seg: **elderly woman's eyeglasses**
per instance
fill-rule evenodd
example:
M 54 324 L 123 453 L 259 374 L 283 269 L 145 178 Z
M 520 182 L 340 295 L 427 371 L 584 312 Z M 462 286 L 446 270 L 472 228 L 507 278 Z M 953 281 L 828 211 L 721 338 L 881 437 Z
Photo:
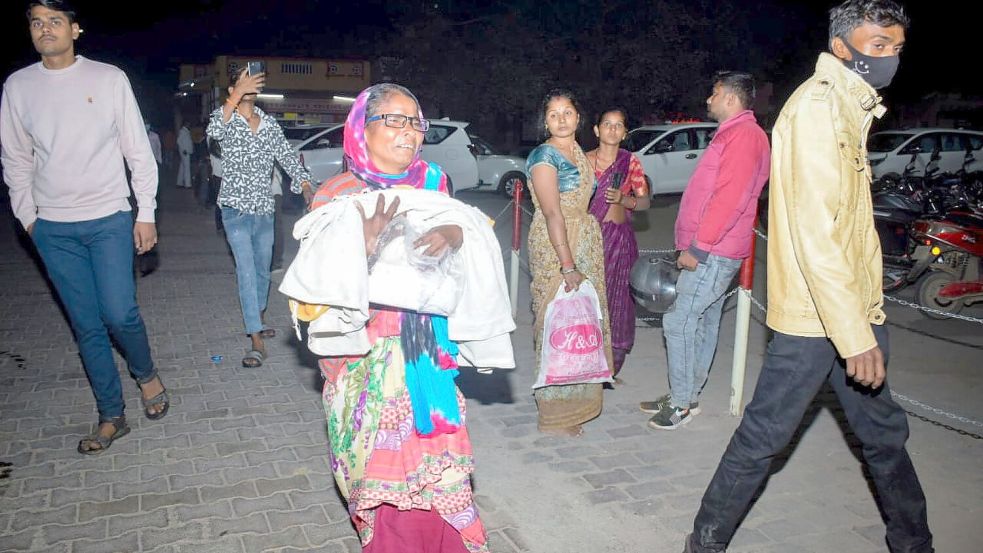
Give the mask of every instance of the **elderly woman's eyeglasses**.
M 426 132 L 429 128 L 430 124 L 429 120 L 416 117 L 412 117 L 400 114 L 381 114 L 370 117 L 366 120 L 366 124 L 378 120 L 383 120 L 386 127 L 404 128 L 409 121 L 413 129 L 422 132 Z

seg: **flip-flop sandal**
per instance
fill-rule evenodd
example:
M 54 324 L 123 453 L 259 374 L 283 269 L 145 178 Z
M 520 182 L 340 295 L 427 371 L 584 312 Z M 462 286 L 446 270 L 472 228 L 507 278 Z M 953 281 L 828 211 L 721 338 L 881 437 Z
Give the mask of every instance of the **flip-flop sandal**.
M 274 338 L 277 334 L 275 329 L 271 328 L 265 328 L 259 332 L 260 336 L 265 339 L 270 338 Z
M 97 455 L 102 453 L 110 447 L 115 440 L 126 435 L 130 432 L 130 428 L 126 423 L 124 415 L 104 422 L 108 422 L 114 425 L 115 431 L 111 436 L 107 437 L 100 435 L 97 427 L 96 432 L 82 439 L 79 443 L 77 450 L 80 454 L 87 455 Z M 95 445 L 98 444 L 98 447 L 85 447 Z
M 262 366 L 263 362 L 265 359 L 265 353 L 255 349 L 249 351 L 242 360 L 242 366 L 245 368 L 256 368 Z
M 169 409 L 169 398 L 166 389 L 155 396 L 151 398 L 147 399 L 141 396 L 141 400 L 144 408 L 144 413 L 147 419 L 152 420 L 158 420 L 164 417 L 167 413 Z M 160 410 L 152 413 L 151 408 L 161 406 Z M 163 383 L 158 375 L 158 380 L 163 388 Z

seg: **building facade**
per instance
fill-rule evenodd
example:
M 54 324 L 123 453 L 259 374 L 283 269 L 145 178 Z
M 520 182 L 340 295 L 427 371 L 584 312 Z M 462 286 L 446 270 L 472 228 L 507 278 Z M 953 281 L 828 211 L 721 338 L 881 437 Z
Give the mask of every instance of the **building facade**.
M 258 102 L 264 110 L 274 116 L 285 126 L 308 124 L 343 122 L 355 95 L 371 84 L 371 66 L 367 60 L 354 60 L 222 55 L 209 64 L 181 64 L 176 98 L 181 117 L 204 121 L 209 113 L 226 97 L 231 75 L 238 73 L 250 62 L 262 62 L 265 66 L 266 84 Z

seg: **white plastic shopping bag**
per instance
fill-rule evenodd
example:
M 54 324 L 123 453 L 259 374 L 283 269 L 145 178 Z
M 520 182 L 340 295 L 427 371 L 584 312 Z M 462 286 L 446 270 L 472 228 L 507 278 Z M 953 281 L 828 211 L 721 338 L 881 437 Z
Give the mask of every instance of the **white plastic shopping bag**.
M 589 280 L 584 280 L 577 290 L 566 292 L 562 282 L 553 300 L 546 307 L 540 369 L 534 389 L 546 386 L 612 382 L 611 371 L 606 359 L 601 325 L 602 315 L 596 290 Z

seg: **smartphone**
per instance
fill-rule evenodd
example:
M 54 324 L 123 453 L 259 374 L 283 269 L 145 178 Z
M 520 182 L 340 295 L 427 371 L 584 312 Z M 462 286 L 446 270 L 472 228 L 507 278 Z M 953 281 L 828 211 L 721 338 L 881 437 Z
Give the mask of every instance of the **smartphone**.
M 613 174 L 612 182 L 609 186 L 610 189 L 619 189 L 621 185 L 624 176 L 622 172 L 617 172 Z
M 249 75 L 256 75 L 261 73 L 265 73 L 265 61 L 248 61 L 247 64 L 247 70 Z

